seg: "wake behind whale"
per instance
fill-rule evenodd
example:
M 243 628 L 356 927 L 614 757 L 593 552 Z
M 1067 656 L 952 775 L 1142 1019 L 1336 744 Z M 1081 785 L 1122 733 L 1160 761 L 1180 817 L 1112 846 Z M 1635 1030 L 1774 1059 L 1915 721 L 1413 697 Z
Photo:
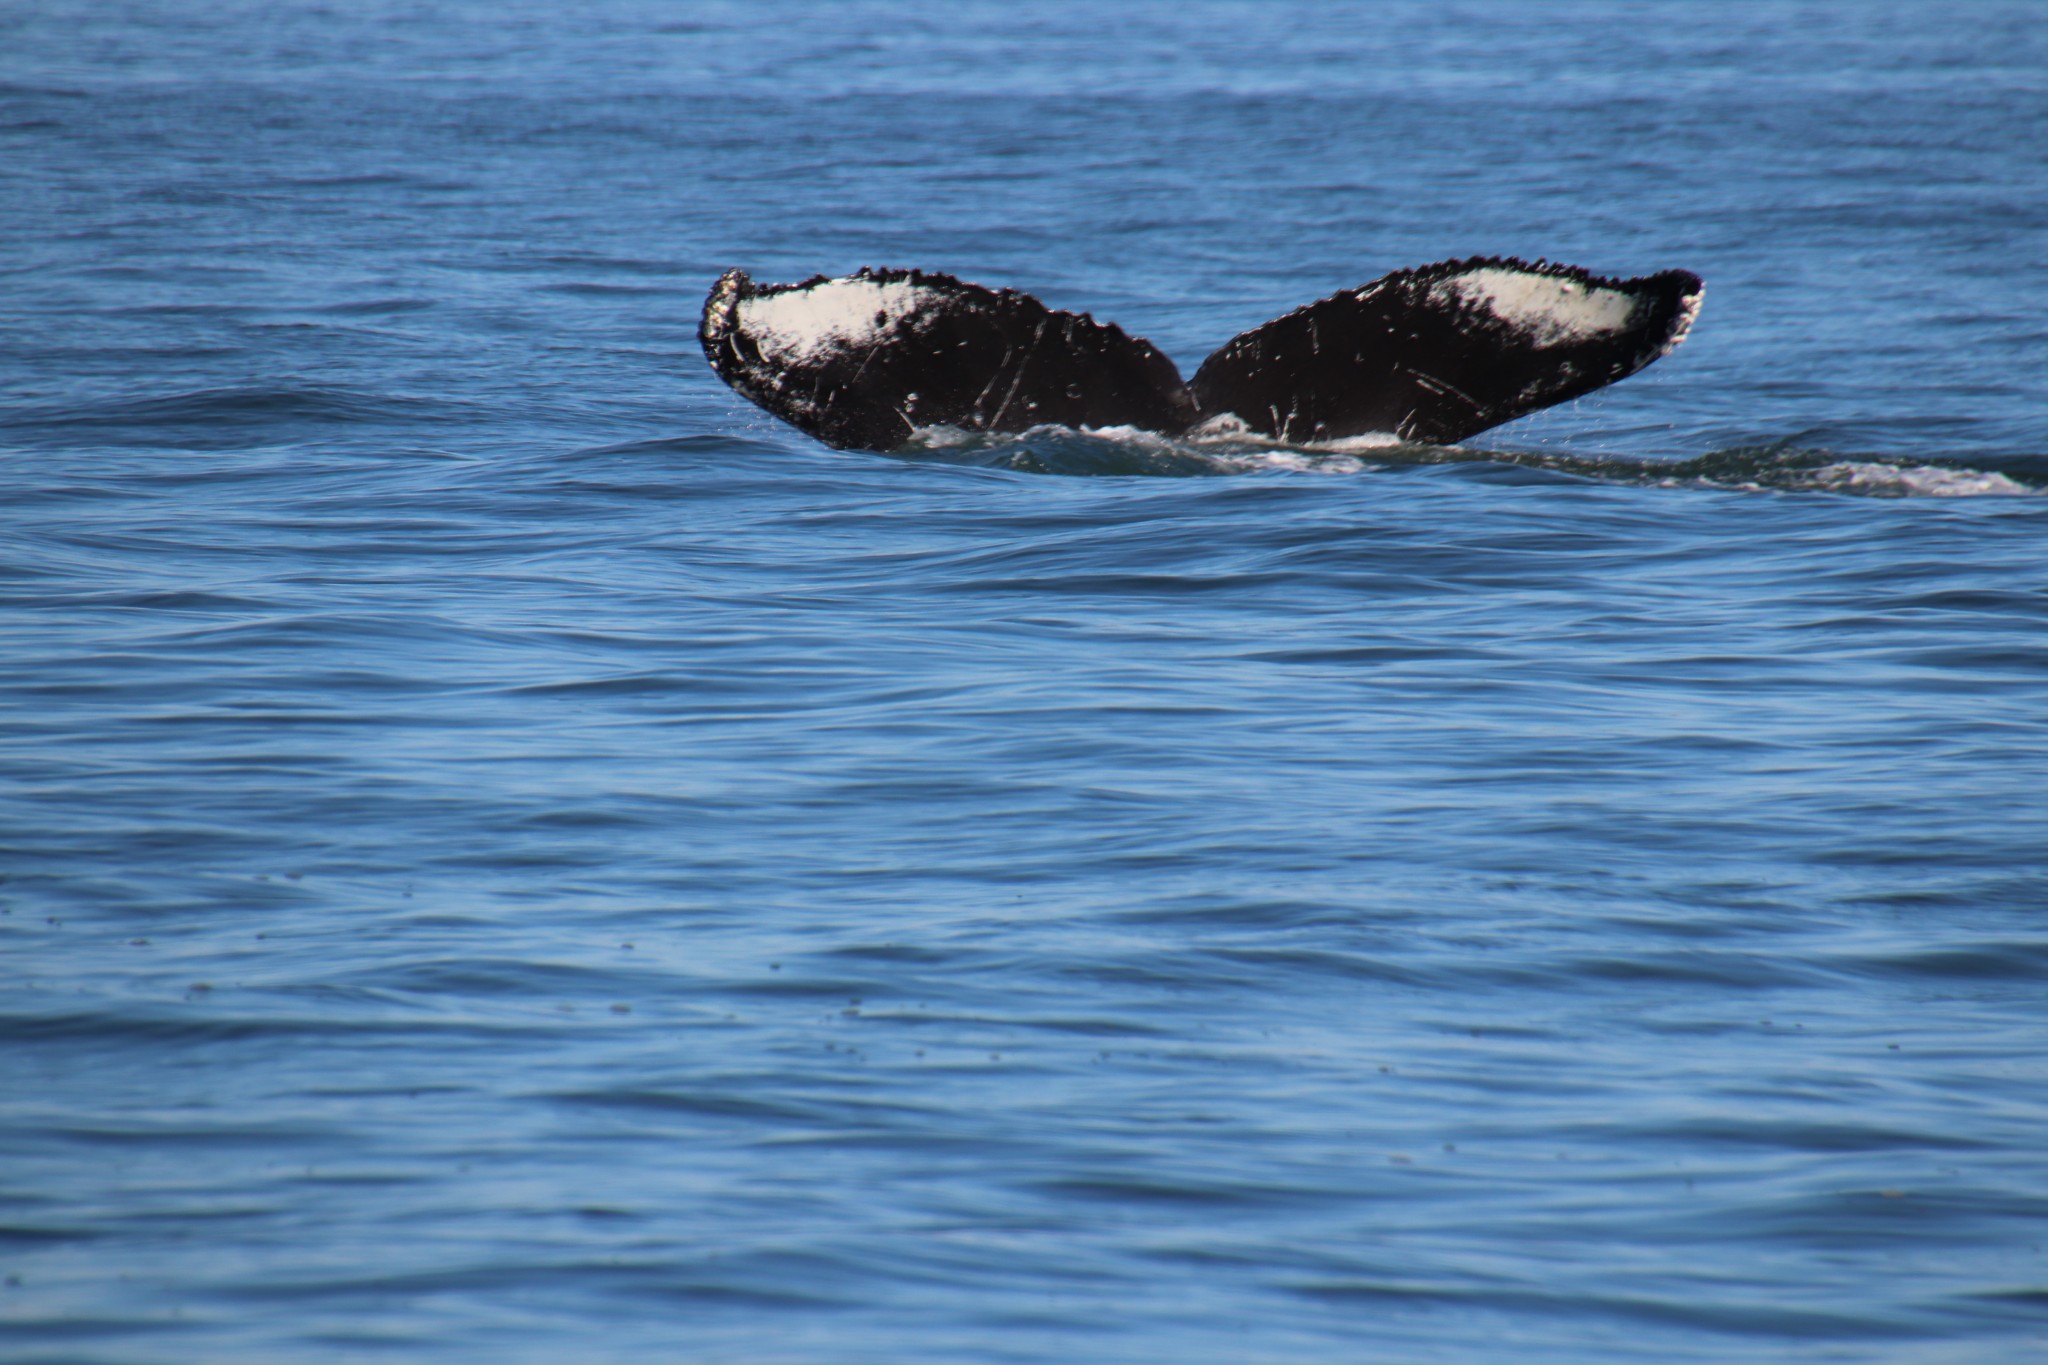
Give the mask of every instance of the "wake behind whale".
M 1171 438 L 1130 428 L 1084 429 L 1044 426 L 1021 433 L 968 433 L 946 428 L 924 430 L 898 453 L 898 458 L 1062 476 L 1206 477 L 1278 472 L 1331 474 L 1443 472 L 1457 477 L 1521 483 L 1588 482 L 1613 485 L 1751 492 L 1798 492 L 1881 498 L 2038 497 L 2048 493 L 2048 455 L 1923 454 L 1906 460 L 1894 454 L 1810 445 L 1795 437 L 1728 447 L 1685 458 L 1485 445 L 1422 445 L 1375 437 L 1300 445 L 1237 433 L 1197 432 Z
M 1153 344 L 1086 315 L 1051 309 L 1029 295 L 915 270 L 864 268 L 852 276 L 761 286 L 737 269 L 723 275 L 706 300 L 699 337 L 711 366 L 735 390 L 783 420 L 834 447 L 894 451 L 932 427 L 979 433 L 1020 433 L 1037 427 L 1136 428 L 1169 436 L 1231 431 L 1302 445 L 1378 435 L 1408 443 L 1445 445 L 1626 378 L 1680 344 L 1696 316 L 1704 288 L 1697 276 L 1679 269 L 1627 280 L 1598 277 L 1575 267 L 1488 256 L 1404 270 L 1300 308 L 1235 337 L 1206 359 L 1189 382 Z

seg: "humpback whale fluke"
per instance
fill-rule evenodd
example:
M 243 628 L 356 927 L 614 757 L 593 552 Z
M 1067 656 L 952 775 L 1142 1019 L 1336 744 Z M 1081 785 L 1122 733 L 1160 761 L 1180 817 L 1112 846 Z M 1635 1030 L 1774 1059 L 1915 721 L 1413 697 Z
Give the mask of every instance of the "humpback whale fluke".
M 942 274 L 866 267 L 851 276 L 758 287 L 739 269 L 725 273 L 707 299 L 699 336 L 712 369 L 743 396 L 831 446 L 879 450 L 899 449 L 919 428 L 945 425 L 980 432 L 1020 432 L 1039 425 L 1131 426 L 1170 435 L 1233 419 L 1251 432 L 1289 442 L 1323 441 L 1376 433 L 1418 443 L 1451 443 L 1632 375 L 1684 340 L 1704 292 L 1698 276 L 1677 270 L 1626 280 L 1596 277 L 1579 268 L 1504 258 L 1472 258 L 1405 270 L 1316 302 L 1237 336 L 1209 357 L 1189 383 L 1152 344 L 1087 315 L 1054 310 L 1018 290 L 993 290 Z

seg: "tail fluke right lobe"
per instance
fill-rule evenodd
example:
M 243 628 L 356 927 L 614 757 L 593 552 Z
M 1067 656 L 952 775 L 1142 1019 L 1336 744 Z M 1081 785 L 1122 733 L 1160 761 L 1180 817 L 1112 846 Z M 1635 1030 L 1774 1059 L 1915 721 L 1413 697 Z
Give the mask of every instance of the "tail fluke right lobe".
M 1589 393 L 1641 369 L 1682 341 L 1698 309 L 1703 287 L 1697 276 L 1679 270 L 1628 280 L 1601 279 L 1576 268 L 1500 258 L 1476 258 L 1405 270 L 1311 304 L 1236 337 L 1206 360 L 1190 385 L 1203 420 L 1234 415 L 1254 431 L 1288 442 L 1305 444 L 1379 432 L 1415 443 L 1451 444 L 1530 412 Z

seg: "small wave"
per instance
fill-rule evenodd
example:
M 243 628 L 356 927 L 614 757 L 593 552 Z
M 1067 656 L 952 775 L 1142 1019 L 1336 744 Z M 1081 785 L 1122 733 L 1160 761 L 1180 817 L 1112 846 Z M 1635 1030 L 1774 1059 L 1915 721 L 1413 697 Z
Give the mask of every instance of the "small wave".
M 396 421 L 447 421 L 462 415 L 454 404 L 395 394 L 373 394 L 318 386 L 221 388 L 109 401 L 88 407 L 31 407 L 0 413 L 0 432 L 62 436 L 90 433 L 96 440 L 148 444 L 167 439 L 180 446 L 232 447 L 255 443 L 282 431 L 299 436 L 307 426 L 355 425 Z
M 1798 446 L 1791 442 L 1730 448 L 1683 460 L 1644 457 L 1409 445 L 1382 433 L 1306 445 L 1284 444 L 1237 427 L 1203 427 L 1186 437 L 1172 438 L 1130 427 L 1074 429 L 1043 425 L 1015 435 L 991 435 L 950 428 L 922 429 L 901 457 L 1059 475 L 1200 477 L 1269 473 L 1355 474 L 1412 467 L 1506 465 L 1606 483 L 1760 491 L 1816 492 L 1890 498 L 2026 497 L 2048 492 L 2048 456 L 2022 456 L 1972 462 L 1931 458 L 1912 463 Z
M 563 453 L 550 452 L 543 457 L 551 462 L 607 462 L 623 457 L 663 457 L 682 456 L 730 459 L 738 453 L 778 454 L 782 448 L 771 442 L 738 435 L 700 434 L 680 437 L 659 437 L 594 446 Z
M 330 315 L 347 316 L 385 316 L 424 311 L 438 306 L 433 299 L 401 296 L 341 303 L 328 306 L 319 310 Z
M 539 285 L 538 289 L 542 292 L 601 299 L 615 297 L 654 296 L 666 295 L 675 296 L 690 294 L 691 290 L 671 284 L 628 284 L 597 281 L 566 281 Z

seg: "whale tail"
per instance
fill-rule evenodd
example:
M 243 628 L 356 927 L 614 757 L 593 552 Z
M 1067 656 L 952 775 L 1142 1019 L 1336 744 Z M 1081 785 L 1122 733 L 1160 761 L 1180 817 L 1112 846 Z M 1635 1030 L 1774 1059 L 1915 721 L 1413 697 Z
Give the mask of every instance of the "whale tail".
M 830 446 L 879 450 L 900 449 L 920 427 L 946 426 L 981 432 L 1019 432 L 1038 425 L 1132 426 L 1171 435 L 1232 418 L 1253 432 L 1293 443 L 1381 433 L 1417 443 L 1451 443 L 1627 377 L 1679 344 L 1695 318 L 1703 290 L 1698 277 L 1680 270 L 1625 281 L 1596 277 L 1574 267 L 1475 257 L 1403 271 L 1318 301 L 1237 336 L 1205 360 L 1191 383 L 1150 343 L 1085 315 L 1053 310 L 1028 295 L 919 271 L 863 269 L 851 276 L 760 287 L 738 269 L 720 278 L 706 302 L 699 338 L 713 370 L 743 396 Z

